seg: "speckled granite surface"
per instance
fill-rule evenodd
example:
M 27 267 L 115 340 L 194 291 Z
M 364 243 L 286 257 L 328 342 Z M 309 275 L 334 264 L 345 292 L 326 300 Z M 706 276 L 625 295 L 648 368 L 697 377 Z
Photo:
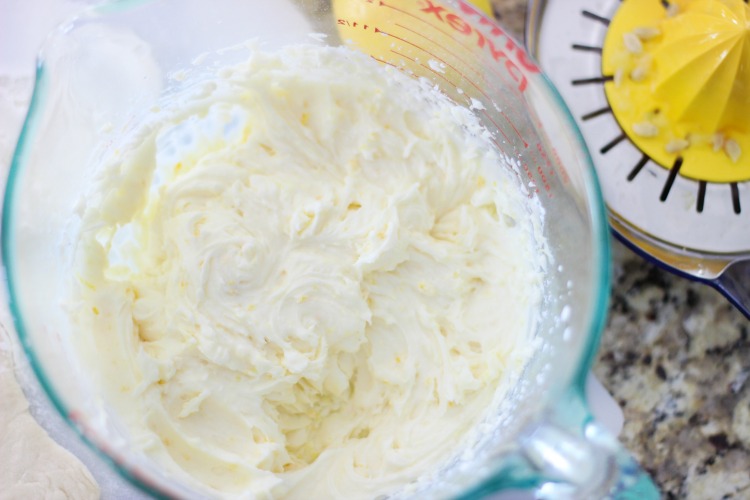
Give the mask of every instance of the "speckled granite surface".
M 713 499 L 750 499 L 750 323 L 713 289 L 669 274 L 646 262 L 618 243 L 614 242 L 614 282 L 608 325 L 603 335 L 599 356 L 594 372 L 623 408 L 626 423 L 620 439 L 651 474 L 666 498 Z M 497 16 L 508 29 L 522 39 L 526 0 L 493 0 Z
M 667 498 L 750 498 L 750 343 L 748 339 L 750 324 L 713 289 L 668 274 L 643 261 L 618 244 L 615 248 L 614 285 L 608 326 L 604 334 L 595 373 L 624 409 L 625 426 L 620 438 L 656 480 Z

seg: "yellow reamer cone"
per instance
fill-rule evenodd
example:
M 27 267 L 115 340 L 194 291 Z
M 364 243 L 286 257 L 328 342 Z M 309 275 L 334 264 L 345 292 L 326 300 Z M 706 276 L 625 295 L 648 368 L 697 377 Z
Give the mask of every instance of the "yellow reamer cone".
M 668 3 L 657 0 L 624 0 L 610 24 L 603 50 L 603 74 L 612 76 L 613 80 L 605 84 L 605 91 L 616 118 L 633 143 L 663 167 L 670 168 L 681 158 L 681 176 L 712 182 L 736 182 L 750 180 L 750 6 L 742 0 L 673 0 Z

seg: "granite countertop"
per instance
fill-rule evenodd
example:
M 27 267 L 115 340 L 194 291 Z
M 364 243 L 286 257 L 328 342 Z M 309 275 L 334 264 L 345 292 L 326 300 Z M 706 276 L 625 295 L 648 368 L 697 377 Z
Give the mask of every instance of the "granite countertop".
M 666 498 L 750 498 L 750 342 L 748 338 L 750 323 L 712 288 L 677 277 L 648 263 L 617 242 L 613 242 L 613 287 L 608 325 L 603 335 L 594 373 L 621 405 L 626 422 L 620 439 L 652 476 Z M 526 0 L 493 0 L 497 16 L 505 27 L 522 40 L 526 6 Z

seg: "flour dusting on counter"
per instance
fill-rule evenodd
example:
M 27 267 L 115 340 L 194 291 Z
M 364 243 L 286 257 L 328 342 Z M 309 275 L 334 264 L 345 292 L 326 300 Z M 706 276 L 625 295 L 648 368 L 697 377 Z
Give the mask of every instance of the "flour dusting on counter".
M 534 326 L 541 295 L 544 242 L 540 239 L 541 209 L 522 193 L 515 175 L 471 111 L 453 103 L 429 85 L 350 50 L 312 46 L 292 46 L 274 53 L 254 52 L 247 62 L 226 70 L 185 99 L 166 101 L 102 170 L 82 209 L 69 304 L 79 350 L 102 398 L 140 448 L 185 482 L 225 496 L 309 498 L 370 498 L 394 492 L 434 470 L 461 450 L 471 432 L 496 409 L 532 354 Z

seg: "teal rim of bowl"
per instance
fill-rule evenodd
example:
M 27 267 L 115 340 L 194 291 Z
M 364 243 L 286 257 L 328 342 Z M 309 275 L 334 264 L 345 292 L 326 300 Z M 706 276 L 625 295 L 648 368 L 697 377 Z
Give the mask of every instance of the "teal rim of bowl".
M 38 63 L 36 69 L 34 87 L 29 106 L 10 165 L 2 208 L 2 229 L 0 235 L 0 246 L 6 279 L 9 307 L 17 335 L 34 373 L 49 400 L 66 423 L 96 455 L 121 477 L 144 493 L 158 499 L 168 499 L 167 494 L 149 485 L 124 465 L 105 452 L 71 419 L 69 410 L 55 390 L 30 341 L 26 326 L 17 300 L 18 294 L 15 286 L 18 281 L 16 274 L 14 237 L 16 226 L 13 216 L 19 175 L 25 164 L 37 123 L 39 119 L 39 112 L 46 98 L 48 80 L 47 73 L 42 63 Z
M 570 110 L 557 89 L 546 74 L 540 70 L 538 76 L 550 93 L 569 128 L 586 165 L 587 180 L 584 184 L 589 202 L 589 214 L 591 218 L 592 240 L 594 247 L 594 279 L 598 281 L 592 284 L 596 294 L 592 307 L 588 330 L 586 349 L 582 350 L 577 372 L 570 382 L 582 398 L 584 397 L 587 376 L 592 367 L 597 354 L 602 334 L 606 325 L 610 299 L 611 283 L 611 250 L 610 229 L 605 202 L 592 157 L 581 132 Z

